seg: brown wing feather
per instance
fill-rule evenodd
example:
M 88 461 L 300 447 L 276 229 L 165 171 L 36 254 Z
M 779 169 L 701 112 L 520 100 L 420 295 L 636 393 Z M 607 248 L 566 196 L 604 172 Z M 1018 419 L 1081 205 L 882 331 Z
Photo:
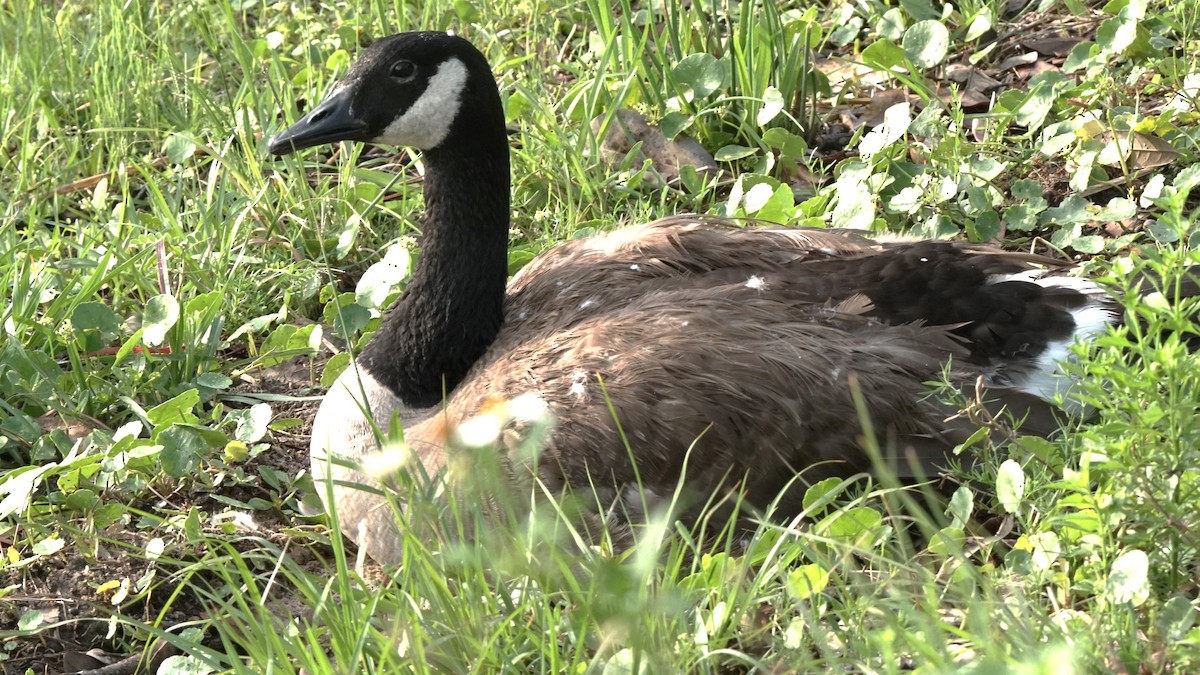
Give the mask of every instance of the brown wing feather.
M 944 423 L 947 411 L 925 397 L 924 382 L 939 378 L 948 359 L 954 356 L 959 382 L 969 388 L 980 371 L 959 336 L 974 321 L 970 316 L 928 327 L 904 300 L 908 293 L 924 299 L 927 315 L 945 314 L 946 298 L 929 297 L 929 286 L 953 281 L 972 293 L 989 275 L 1014 273 L 1051 260 L 974 245 L 939 242 L 881 244 L 852 233 L 809 229 L 749 228 L 711 217 L 673 217 L 594 238 L 561 243 L 531 263 L 508 286 L 505 329 L 448 401 L 445 415 L 407 431 L 411 444 L 441 445 L 446 422 L 467 419 L 495 399 L 537 393 L 559 421 L 539 459 L 537 476 L 553 490 L 572 485 L 612 486 L 605 498 L 638 515 L 635 481 L 651 495 L 669 495 L 682 480 L 695 495 L 708 495 L 723 485 L 743 484 L 753 505 L 764 507 L 799 473 L 802 483 L 868 469 L 850 383 L 860 386 L 871 421 L 896 457 L 914 450 L 926 473 L 970 432 Z M 795 509 L 802 488 L 784 495 L 785 508 Z M 915 276 L 921 285 L 906 291 L 905 280 Z M 623 445 L 617 422 L 631 447 Z

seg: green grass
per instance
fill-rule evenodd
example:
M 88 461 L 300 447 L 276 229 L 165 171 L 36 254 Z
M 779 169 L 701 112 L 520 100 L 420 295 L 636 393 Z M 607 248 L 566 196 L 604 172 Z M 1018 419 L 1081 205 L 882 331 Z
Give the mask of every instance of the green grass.
M 1023 672 L 1113 671 L 1184 672 L 1200 667 L 1196 575 L 1200 559 L 1200 374 L 1184 342 L 1196 339 L 1195 303 L 1174 297 L 1183 270 L 1195 264 L 1200 30 L 1187 5 L 1042 3 L 1043 18 L 1003 17 L 1005 2 L 802 4 L 750 2 L 369 2 L 362 4 L 67 2 L 0 2 L 0 449 L 0 572 L 1 659 L 21 665 L 59 657 L 48 635 L 66 625 L 112 653 L 136 653 L 161 640 L 180 648 L 170 672 L 761 672 L 837 670 Z M 453 29 L 476 43 L 492 61 L 515 133 L 512 268 L 561 239 L 685 210 L 757 217 L 772 221 L 961 237 L 1078 256 L 1094 274 L 1110 274 L 1132 321 L 1080 356 L 1081 398 L 1097 412 L 1050 442 L 1002 430 L 968 449 L 983 458 L 946 505 L 923 490 L 861 480 L 823 482 L 808 492 L 807 526 L 767 525 L 729 550 L 705 549 L 699 536 L 657 519 L 627 557 L 581 544 L 566 503 L 520 494 L 483 528 L 476 513 L 405 483 L 406 562 L 387 576 L 363 576 L 327 521 L 297 515 L 312 482 L 266 461 L 294 428 L 280 401 L 232 390 L 242 374 L 313 350 L 331 333 L 361 344 L 400 285 L 355 290 L 355 280 L 393 246 L 410 247 L 421 208 L 413 157 L 351 148 L 273 160 L 263 139 L 314 103 L 372 37 L 412 29 Z M 952 63 L 992 64 L 1009 55 L 993 38 L 1097 12 L 1102 22 L 1062 65 L 995 94 L 986 112 L 936 94 Z M 690 133 L 718 157 L 723 172 L 654 188 L 640 159 L 604 166 L 587 122 L 632 106 L 671 133 Z M 889 117 L 890 131 L 851 128 L 860 155 L 813 154 L 823 126 L 870 88 L 833 81 L 817 57 L 831 54 L 860 65 L 883 87 L 911 91 L 924 105 Z M 70 561 L 86 561 L 94 572 L 73 589 L 93 611 L 57 616 L 44 582 Z M 1125 287 L 1141 272 L 1159 280 L 1161 294 L 1143 298 Z M 1137 133 L 1153 140 L 1152 151 L 1119 152 Z M 245 528 L 246 519 L 275 519 L 265 532 Z

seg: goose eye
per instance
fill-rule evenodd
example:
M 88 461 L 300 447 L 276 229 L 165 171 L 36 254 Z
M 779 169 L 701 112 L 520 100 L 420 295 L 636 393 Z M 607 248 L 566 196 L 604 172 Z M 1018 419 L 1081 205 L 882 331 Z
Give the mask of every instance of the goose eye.
M 391 76 L 399 80 L 407 80 L 412 78 L 416 73 L 416 66 L 410 61 L 404 59 L 393 64 L 390 73 Z

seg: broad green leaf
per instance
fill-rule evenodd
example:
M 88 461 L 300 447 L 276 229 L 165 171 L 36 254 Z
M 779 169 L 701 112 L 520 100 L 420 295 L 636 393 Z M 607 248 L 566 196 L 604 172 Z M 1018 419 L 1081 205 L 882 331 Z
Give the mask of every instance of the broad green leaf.
M 978 215 L 973 222 L 967 227 L 973 241 L 990 241 L 999 235 L 1001 231 L 1001 223 L 1000 216 L 995 210 L 988 210 Z
M 30 609 L 23 612 L 18 619 L 17 624 L 17 629 L 23 631 L 29 631 L 37 629 L 45 621 L 45 616 L 43 610 L 34 609 Z
M 839 478 L 833 477 L 822 480 L 811 486 L 805 491 L 802 501 L 802 507 L 805 513 L 811 516 L 816 515 L 824 511 L 837 495 L 841 493 L 840 487 L 844 481 Z
M 848 14 L 838 18 L 834 21 L 835 26 L 829 35 L 829 41 L 836 46 L 843 46 L 857 39 L 861 33 L 864 23 L 863 18 L 853 14 L 853 8 L 847 2 L 843 7 L 850 11 Z
M 1099 253 L 1104 250 L 1104 245 L 1105 241 L 1103 237 L 1096 235 L 1086 235 L 1084 236 L 1076 237 L 1071 243 L 1072 248 L 1081 253 L 1090 254 L 1094 254 Z
M 410 276 L 413 251 L 405 245 L 399 244 L 390 247 L 383 259 L 370 266 L 360 279 L 355 289 L 355 300 L 357 304 L 367 308 L 381 309 L 392 292 Z
M 474 3 L 469 0 L 454 0 L 454 10 L 460 20 L 466 23 L 473 23 L 478 21 L 481 17 L 481 13 Z
M 1200 184 L 1200 164 L 1192 164 L 1181 170 L 1172 181 L 1172 186 L 1181 191 L 1190 190 L 1194 187 Z
M 170 424 L 181 423 L 195 423 L 198 419 L 192 411 L 200 401 L 200 392 L 196 389 L 192 388 L 146 411 L 147 420 L 156 428 Z
M 756 119 L 758 126 L 763 127 L 776 118 L 783 110 L 785 104 L 782 93 L 775 86 L 768 86 L 763 95 L 763 104 L 758 113 Z
M 693 122 L 694 118 L 688 114 L 678 111 L 672 111 L 663 116 L 659 123 L 659 128 L 663 135 L 668 140 L 672 140 L 679 134 L 688 128 Z
M 1005 511 L 1009 513 L 1015 513 L 1021 505 L 1024 496 L 1025 484 L 1025 476 L 1021 465 L 1014 460 L 1010 459 L 1002 463 L 997 472 L 996 487 L 997 497 Z
M 163 294 L 152 297 L 147 303 L 143 312 L 142 337 L 144 344 L 151 346 L 157 346 L 163 343 L 169 330 L 174 326 L 179 316 L 179 305 L 176 299 L 170 294 Z
M 181 164 L 194 156 L 197 146 L 196 138 L 191 134 L 187 132 L 180 132 L 169 135 L 165 141 L 163 147 L 163 154 L 174 164 Z
M 1119 16 L 1104 20 L 1096 31 L 1096 42 L 1105 53 L 1112 55 L 1120 55 L 1134 42 L 1137 32 L 1137 21 L 1123 16 Z
M 904 15 L 902 10 L 895 7 L 885 11 L 876 25 L 876 33 L 884 39 L 894 42 L 899 41 L 903 37 L 906 26 Z
M 126 513 L 129 510 L 125 504 L 115 503 L 108 503 L 96 507 L 91 516 L 92 523 L 97 530 L 102 530 L 118 522 Z
M 849 544 L 856 544 L 867 543 L 874 538 L 882 522 L 882 517 L 879 512 L 867 507 L 856 507 L 841 511 L 836 511 L 818 524 L 818 531 L 823 531 L 828 537 L 842 541 Z
M 1181 640 L 1195 624 L 1200 615 L 1197 608 L 1193 606 L 1187 595 L 1177 594 L 1164 604 L 1157 623 L 1167 640 Z
M 1048 71 L 1032 78 L 1029 84 L 1030 90 L 1028 95 L 1019 107 L 1015 110 L 1014 121 L 1019 125 L 1025 127 L 1030 131 L 1038 130 L 1043 124 L 1061 90 L 1066 84 L 1065 76 L 1061 72 L 1055 71 Z
M 936 8 L 931 0 L 901 0 L 900 5 L 910 16 L 919 21 L 935 19 L 941 17 L 941 12 Z
M 327 388 L 333 386 L 337 379 L 350 364 L 351 357 L 349 352 L 340 352 L 331 357 L 327 362 L 322 372 L 320 380 L 321 385 Z
M 1137 213 L 1137 206 L 1135 202 L 1124 197 L 1114 197 L 1101 209 L 1095 215 L 1095 220 L 1102 222 L 1108 222 L 1119 221 L 1134 217 Z
M 685 100 L 690 101 L 706 97 L 718 91 L 725 85 L 727 68 L 720 60 L 708 53 L 701 53 L 687 55 L 677 63 L 672 70 L 672 78 L 678 83 L 686 86 Z
M 100 497 L 93 490 L 87 489 L 78 489 L 71 493 L 66 499 L 65 503 L 68 509 L 81 513 L 87 513 L 93 510 L 100 503 Z
M 530 246 L 521 246 L 509 250 L 507 256 L 507 269 L 509 275 L 514 275 L 535 258 L 537 254 Z
M 257 442 L 265 436 L 272 417 L 271 407 L 265 403 L 257 403 L 249 408 L 230 411 L 227 419 L 232 420 L 235 424 L 234 438 L 239 441 L 248 444 Z
M 72 313 L 71 320 L 72 327 L 78 332 L 92 330 L 99 332 L 104 339 L 114 339 L 119 332 L 121 319 L 107 306 L 97 302 L 83 302 L 76 306 Z
M 948 512 L 952 517 L 952 523 L 954 527 L 961 528 L 965 527 L 970 521 L 974 506 L 973 501 L 974 493 L 968 486 L 960 486 L 952 496 L 948 508 Z
M 52 537 L 37 541 L 31 548 L 33 554 L 39 556 L 51 555 L 65 549 L 66 542 L 62 539 L 58 537 Z
M 355 303 L 351 303 L 341 307 L 340 311 L 334 313 L 332 322 L 335 331 L 341 338 L 349 340 L 356 333 L 366 326 L 372 316 L 368 309 Z
M 168 475 L 174 478 L 181 478 L 193 473 L 198 469 L 205 454 L 207 447 L 200 435 L 193 430 L 182 426 L 176 425 L 167 429 L 158 435 L 158 440 L 162 445 L 162 450 L 159 456 L 162 468 Z
M 1113 563 L 1108 578 L 1106 589 L 1106 593 L 1113 602 L 1118 604 L 1129 603 L 1136 607 L 1142 604 L 1149 596 L 1150 591 L 1149 587 L 1148 574 L 1149 561 L 1146 553 L 1137 549 L 1132 549 L 1121 554 Z
M 717 150 L 713 157 L 720 162 L 732 162 L 752 155 L 758 151 L 758 148 L 749 147 L 733 144 L 729 144 Z
M 350 251 L 355 249 L 362 220 L 358 214 L 352 214 L 347 220 L 338 235 L 334 250 L 335 259 L 340 260 L 346 257 Z
M 961 528 L 955 527 L 948 527 L 942 529 L 937 532 L 930 538 L 928 548 L 930 552 L 938 555 L 947 556 L 957 555 L 961 554 L 966 540 L 965 533 Z
M 1086 207 L 1092 205 L 1086 199 L 1076 194 L 1072 194 L 1065 199 L 1056 207 L 1047 208 L 1040 216 L 1040 222 L 1045 225 L 1054 224 L 1070 224 L 1083 223 L 1091 219 Z
M 861 55 L 862 61 L 867 65 L 882 70 L 889 70 L 906 65 L 906 57 L 904 49 L 891 42 L 880 40 L 874 42 L 863 50 Z
M 794 601 L 803 601 L 821 593 L 828 585 L 830 575 L 828 571 L 815 564 L 804 564 L 790 571 L 787 577 L 787 591 Z
M 234 381 L 231 378 L 221 373 L 213 372 L 206 372 L 197 376 L 194 381 L 194 384 L 210 389 L 224 390 L 230 387 Z
M 326 69 L 332 72 L 344 72 L 350 65 L 352 59 L 349 53 L 346 49 L 336 49 L 326 58 L 325 63 Z
M 1096 43 L 1089 41 L 1083 41 L 1074 46 L 1064 61 L 1062 67 L 1063 73 L 1071 73 L 1081 70 L 1085 70 L 1102 65 L 1105 61 L 1105 53 Z
M 905 33 L 902 42 L 903 51 L 910 62 L 918 68 L 923 69 L 929 69 L 941 63 L 946 57 L 949 49 L 950 37 L 948 29 L 941 23 L 935 20 L 924 20 L 913 25 Z
M 974 16 L 968 28 L 964 38 L 968 41 L 977 40 L 993 28 L 995 24 L 993 13 L 991 7 L 984 7 L 981 11 Z
M 808 152 L 808 145 L 802 137 L 788 131 L 781 127 L 773 127 L 763 132 L 763 141 L 770 147 L 779 151 L 785 156 L 795 158 L 802 158 Z
M 863 136 L 859 145 L 860 154 L 867 159 L 895 143 L 904 137 L 911 123 L 911 114 L 909 102 L 905 101 L 891 106 L 885 110 L 882 123 Z
M 200 657 L 180 655 L 173 655 L 164 660 L 156 672 L 157 675 L 207 675 L 217 670 Z
M 650 673 L 651 662 L 647 654 L 638 655 L 630 648 L 623 648 L 608 658 L 600 672 L 600 675 L 641 675 Z
M 1027 537 L 1031 553 L 1031 566 L 1035 569 L 1042 572 L 1049 571 L 1054 562 L 1059 558 L 1062 550 L 1058 535 L 1051 531 L 1033 533 Z
M 866 182 L 871 172 L 871 167 L 861 160 L 848 160 L 841 165 L 841 172 L 837 178 L 835 192 L 837 201 L 833 209 L 832 220 L 832 227 L 851 229 L 868 229 L 875 220 L 876 194 L 868 188 Z
M 533 110 L 533 103 L 525 92 L 519 89 L 510 92 L 505 100 L 505 119 L 507 123 L 511 123 L 519 119 Z

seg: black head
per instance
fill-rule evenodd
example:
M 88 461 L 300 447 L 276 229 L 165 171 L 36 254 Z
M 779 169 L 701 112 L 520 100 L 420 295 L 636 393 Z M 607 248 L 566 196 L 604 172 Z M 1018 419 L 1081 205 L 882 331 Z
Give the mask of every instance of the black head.
M 395 35 L 378 40 L 366 49 L 329 96 L 299 121 L 273 136 L 268 143 L 268 151 L 277 155 L 332 142 L 351 140 L 408 146 L 429 150 L 442 146 L 453 137 L 455 128 L 468 124 L 474 127 L 482 122 L 481 116 L 498 118 L 489 122 L 503 129 L 503 116 L 496 86 L 488 64 L 482 54 L 466 39 L 439 32 L 415 32 Z

